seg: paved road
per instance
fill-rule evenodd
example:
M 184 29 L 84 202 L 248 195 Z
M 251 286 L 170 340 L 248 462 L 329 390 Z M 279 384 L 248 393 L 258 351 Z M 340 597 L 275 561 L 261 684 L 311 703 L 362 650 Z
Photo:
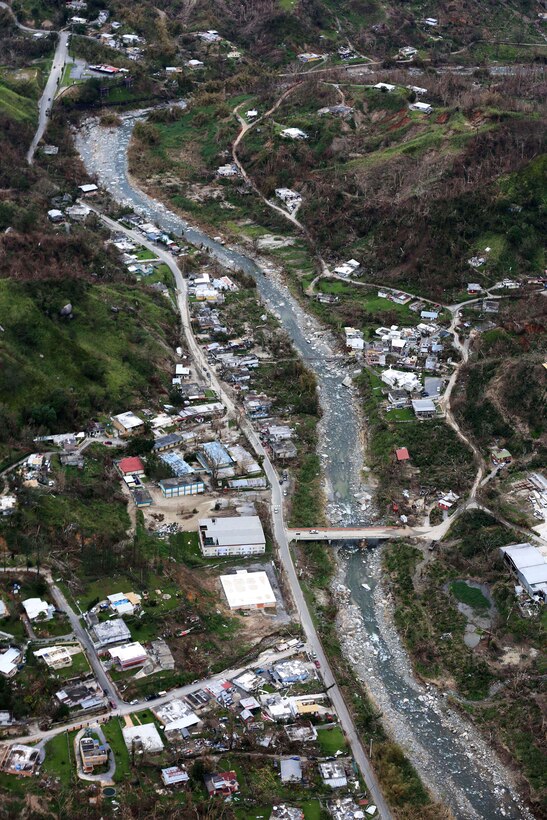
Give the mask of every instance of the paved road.
M 239 424 L 256 454 L 263 457 L 263 466 L 272 490 L 271 504 L 274 535 L 278 545 L 279 557 L 289 583 L 294 603 L 310 649 L 315 652 L 320 663 L 324 682 L 329 689 L 329 694 L 349 743 L 356 763 L 362 773 L 372 798 L 377 806 L 381 816 L 387 820 L 391 815 L 375 774 L 370 764 L 350 714 L 327 659 L 300 586 L 290 551 L 283 515 L 283 495 L 277 474 L 258 436 L 246 418 L 239 418 Z M 140 232 L 136 232 L 105 216 L 93 208 L 105 224 L 113 230 L 123 232 L 137 243 L 154 251 L 160 259 L 168 265 L 174 276 L 177 288 L 177 301 L 183 330 L 190 353 L 201 370 L 210 375 L 210 382 L 225 404 L 230 415 L 239 416 L 233 401 L 209 366 L 204 353 L 195 340 L 190 322 L 187 293 L 187 286 L 174 257 L 168 252 L 147 241 Z
M 58 41 L 51 70 L 41 98 L 39 102 L 39 113 L 38 126 L 30 147 L 27 154 L 27 161 L 29 165 L 33 165 L 34 155 L 37 147 L 44 134 L 48 124 L 51 110 L 56 92 L 62 76 L 67 56 L 70 33 L 65 31 L 60 31 L 58 37 Z

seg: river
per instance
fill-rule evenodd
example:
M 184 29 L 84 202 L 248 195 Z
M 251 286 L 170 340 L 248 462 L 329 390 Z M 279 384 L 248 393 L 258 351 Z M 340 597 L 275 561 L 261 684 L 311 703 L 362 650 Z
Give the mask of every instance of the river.
M 529 816 L 516 797 L 505 788 L 506 782 L 497 762 L 486 746 L 478 740 L 469 743 L 463 733 L 471 730 L 443 706 L 441 699 L 417 683 L 409 673 L 410 665 L 396 634 L 385 619 L 380 580 L 380 554 L 379 550 L 368 554 L 356 553 L 338 562 L 339 581 L 351 590 L 343 605 L 342 617 L 348 616 L 346 640 L 348 654 L 354 656 L 355 668 L 368 683 L 396 738 L 402 742 L 426 783 L 432 787 L 438 799 L 444 800 L 458 818 L 520 818 Z M 270 265 L 266 276 L 258 263 L 240 250 L 221 245 L 144 193 L 129 180 L 127 170 L 127 151 L 134 126 L 143 115 L 125 115 L 119 128 L 102 128 L 95 119 L 87 121 L 77 135 L 76 144 L 88 171 L 118 202 L 127 205 L 164 229 L 194 245 L 203 246 L 224 266 L 242 269 L 256 279 L 258 290 L 265 304 L 277 316 L 304 361 L 316 375 L 322 411 L 319 448 L 325 479 L 327 515 L 331 522 L 345 525 L 371 523 L 370 490 L 362 476 L 361 421 L 352 392 L 341 384 L 348 371 L 342 357 L 336 353 L 335 340 L 307 314 Z M 372 592 L 364 592 L 362 582 L 369 583 Z

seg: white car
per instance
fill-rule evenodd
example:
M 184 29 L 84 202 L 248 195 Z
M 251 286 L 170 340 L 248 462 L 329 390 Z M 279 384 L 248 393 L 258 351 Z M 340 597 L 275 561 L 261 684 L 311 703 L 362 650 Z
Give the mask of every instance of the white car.
M 277 507 L 274 507 L 274 513 L 279 513 L 279 507 L 275 506 Z

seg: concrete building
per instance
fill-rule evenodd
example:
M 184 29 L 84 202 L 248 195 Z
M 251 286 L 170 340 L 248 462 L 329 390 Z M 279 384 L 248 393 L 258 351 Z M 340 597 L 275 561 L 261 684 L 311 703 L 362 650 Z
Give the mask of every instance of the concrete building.
M 82 767 L 84 773 L 92 773 L 95 767 L 105 765 L 108 761 L 108 747 L 102 744 L 95 738 L 88 736 L 83 736 L 79 742 L 79 748 Z
M 127 748 L 130 753 L 133 751 L 152 754 L 161 752 L 164 748 L 164 744 L 154 723 L 142 724 L 132 726 L 126 726 L 122 728 L 122 734 Z
M 204 779 L 205 785 L 210 796 L 220 796 L 227 797 L 239 791 L 239 785 L 237 779 L 237 775 L 235 771 L 229 771 L 216 774 L 206 775 Z
M 39 658 L 45 662 L 48 667 L 55 669 L 68 667 L 72 665 L 72 655 L 65 646 L 49 646 L 37 650 L 33 652 L 34 656 Z
M 130 410 L 112 417 L 112 424 L 122 437 L 128 437 L 143 433 L 145 428 L 144 422 Z
M 272 674 L 281 684 L 285 685 L 304 681 L 309 678 L 309 672 L 307 668 L 301 661 L 295 660 L 288 660 L 275 664 L 272 668 Z
M 412 407 L 417 418 L 420 419 L 426 419 L 433 418 L 436 414 L 436 407 L 434 403 L 431 399 L 428 398 L 424 399 L 420 399 L 412 400 Z
M 205 484 L 202 479 L 197 476 L 190 475 L 186 476 L 164 479 L 159 482 L 159 486 L 165 498 L 170 498 L 183 496 L 194 495 L 205 492 Z
M 22 661 L 22 653 L 17 647 L 10 647 L 4 650 L 0 650 L 0 675 L 6 678 L 10 678 L 16 675 L 17 669 L 17 665 Z
M 276 599 L 268 577 L 265 571 L 248 572 L 247 570 L 240 570 L 233 574 L 220 576 L 220 581 L 230 609 L 253 610 L 276 607 Z
M 166 733 L 183 730 L 198 724 L 200 720 L 187 703 L 180 699 L 175 699 L 153 710 L 156 717 L 163 725 Z
M 131 643 L 110 649 L 109 653 L 112 659 L 114 659 L 122 670 L 129 669 L 144 665 L 148 659 L 147 653 L 143 646 L 138 642 Z
M 47 603 L 39 598 L 30 598 L 22 601 L 22 605 L 29 620 L 33 621 L 39 618 L 42 620 L 49 620 L 53 618 L 54 609 L 53 605 Z
M 544 556 L 537 547 L 526 542 L 499 548 L 504 560 L 517 577 L 519 582 L 529 595 L 547 601 L 547 562 Z
M 329 786 L 332 788 L 342 788 L 347 786 L 347 778 L 343 764 L 338 761 L 329 761 L 319 764 L 319 770 L 324 784 Z
M 37 747 L 33 747 L 20 744 L 15 744 L 10 747 L 8 747 L 3 760 L 2 769 L 6 773 L 15 775 L 28 777 L 32 775 L 39 763 L 40 755 L 40 751 Z
M 89 629 L 89 633 L 96 647 L 100 647 L 99 648 L 126 641 L 131 640 L 131 634 L 129 629 L 123 619 L 119 618 L 104 622 L 100 622 L 95 624 Z
M 243 516 L 239 517 L 232 517 L 205 519 L 199 519 L 199 533 L 200 547 L 203 555 L 207 557 L 240 555 L 261 554 L 265 552 L 265 538 L 262 526 L 258 516 Z
M 139 457 L 127 457 L 120 460 L 117 464 L 118 469 L 123 476 L 131 475 L 140 477 L 145 475 L 145 469 L 143 463 Z
M 282 783 L 300 783 L 302 780 L 302 766 L 299 758 L 295 757 L 288 758 L 282 758 L 280 764 L 280 775 Z
M 126 593 L 120 592 L 114 594 L 108 595 L 107 599 L 111 610 L 120 616 L 127 615 L 133 615 L 136 609 L 140 607 L 141 603 L 141 596 L 132 592 Z

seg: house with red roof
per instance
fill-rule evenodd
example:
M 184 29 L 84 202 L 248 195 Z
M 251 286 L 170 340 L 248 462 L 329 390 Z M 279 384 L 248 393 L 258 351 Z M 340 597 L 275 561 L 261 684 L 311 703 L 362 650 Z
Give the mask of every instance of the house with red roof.
M 235 771 L 229 771 L 216 774 L 207 775 L 204 780 L 207 789 L 210 796 L 217 795 L 227 797 L 235 793 L 239 790 L 239 785 L 237 779 L 237 775 Z
M 410 456 L 407 447 L 403 447 L 401 448 L 396 449 L 396 455 L 397 461 L 401 462 L 406 461 L 410 459 Z
M 140 477 L 145 475 L 145 471 L 143 463 L 139 457 L 125 457 L 119 461 L 117 465 L 122 476 L 131 475 Z

